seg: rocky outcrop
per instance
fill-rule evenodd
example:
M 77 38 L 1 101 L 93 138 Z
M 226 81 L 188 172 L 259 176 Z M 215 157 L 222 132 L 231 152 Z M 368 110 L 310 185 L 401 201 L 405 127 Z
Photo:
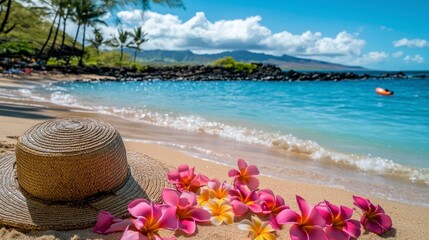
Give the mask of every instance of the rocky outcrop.
M 105 81 L 134 81 L 157 80 L 178 80 L 201 81 L 210 81 L 221 80 L 225 81 L 242 80 L 269 81 L 339 81 L 343 80 L 378 79 L 394 79 L 417 78 L 429 78 L 429 76 L 424 75 L 414 76 L 408 76 L 402 72 L 394 73 L 385 73 L 376 75 L 372 75 L 365 73 L 360 74 L 351 72 L 303 72 L 291 71 L 285 72 L 273 65 L 257 64 L 255 69 L 251 72 L 243 71 L 237 71 L 233 69 L 216 66 L 204 65 L 169 66 L 159 67 L 148 66 L 143 69 L 139 70 L 131 68 L 109 68 L 105 67 L 67 68 L 49 68 L 46 70 L 55 70 L 67 73 L 80 73 L 95 74 L 104 76 L 115 77 L 115 79 L 111 79 L 106 78 Z

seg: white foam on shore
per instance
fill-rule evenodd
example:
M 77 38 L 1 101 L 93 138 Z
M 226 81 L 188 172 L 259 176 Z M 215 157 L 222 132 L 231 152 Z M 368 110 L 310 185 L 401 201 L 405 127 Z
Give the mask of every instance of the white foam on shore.
M 278 133 L 269 133 L 255 129 L 238 126 L 234 126 L 219 122 L 211 121 L 199 116 L 193 115 L 179 115 L 171 113 L 161 113 L 145 109 L 128 107 L 124 108 L 120 108 L 101 106 L 89 106 L 89 104 L 82 104 L 73 96 L 63 92 L 64 88 L 51 86 L 51 91 L 47 101 L 60 105 L 69 106 L 94 111 L 103 114 L 114 115 L 124 119 L 134 121 L 196 133 L 204 133 L 248 144 L 257 144 L 276 149 L 282 152 L 293 154 L 298 154 L 312 160 L 336 164 L 349 168 L 364 172 L 370 172 L 380 175 L 395 177 L 406 179 L 413 183 L 429 185 L 429 168 L 418 169 L 406 166 L 385 158 L 351 154 L 338 152 L 326 149 L 313 141 L 300 139 L 292 135 L 282 135 Z M 46 99 L 33 94 L 31 90 L 25 89 L 21 89 L 20 94 L 26 97 L 30 97 L 39 101 Z
M 284 152 L 303 155 L 315 161 L 321 161 L 339 164 L 343 166 L 365 172 L 372 172 L 381 175 L 385 175 L 395 177 L 405 178 L 414 183 L 424 184 L 429 185 L 429 169 L 417 169 L 399 164 L 389 159 L 336 152 L 326 149 L 313 141 L 300 139 L 291 135 L 281 135 L 277 133 L 267 133 L 259 130 L 238 126 L 233 126 L 218 122 L 209 121 L 199 116 L 192 115 L 186 116 L 176 116 L 170 113 L 161 113 L 149 111 L 144 109 L 124 108 L 97 107 L 93 109 L 100 113 L 114 115 L 121 117 L 128 120 L 137 121 L 164 127 L 168 127 L 195 133 L 205 133 L 249 144 L 258 144 L 277 149 Z

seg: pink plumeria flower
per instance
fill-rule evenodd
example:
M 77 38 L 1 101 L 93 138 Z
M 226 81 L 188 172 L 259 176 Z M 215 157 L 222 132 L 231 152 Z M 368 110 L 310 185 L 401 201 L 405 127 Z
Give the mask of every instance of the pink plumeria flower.
M 389 231 L 392 227 L 392 221 L 390 217 L 384 212 L 383 208 L 379 205 L 376 206 L 371 203 L 369 199 L 367 199 L 357 196 L 353 196 L 354 201 L 354 205 L 361 209 L 363 212 L 360 222 L 364 228 L 366 230 L 380 235 L 387 231 Z
M 221 200 L 217 199 L 213 199 L 209 201 L 202 207 L 210 213 L 212 217 L 210 219 L 211 223 L 217 226 L 218 226 L 225 222 L 227 224 L 232 224 L 234 220 L 234 214 L 232 210 L 232 206 L 226 201 Z
M 361 232 L 360 222 L 351 218 L 353 214 L 353 210 L 347 207 L 343 206 L 338 207 L 332 204 L 325 200 L 324 202 L 320 203 L 316 206 L 316 209 L 326 222 L 326 226 L 325 231 L 328 240 L 343 240 L 356 239 L 360 236 Z
M 165 188 L 162 193 L 162 197 L 165 203 L 170 206 L 177 207 L 176 215 L 178 219 L 179 223 L 178 228 L 179 229 L 188 234 L 193 234 L 196 229 L 196 222 L 205 222 L 209 221 L 211 216 L 209 212 L 201 208 L 197 208 L 197 198 L 196 194 L 192 192 L 184 191 L 181 193 L 174 189 Z
M 211 199 L 215 198 L 220 200 L 224 200 L 228 198 L 229 197 L 228 192 L 228 191 L 231 187 L 231 185 L 225 182 L 221 183 L 219 180 L 215 179 L 210 179 L 212 180 L 208 181 L 207 185 L 210 196 Z
M 203 186 L 207 184 L 208 180 L 209 180 L 207 176 L 200 174 L 196 174 L 194 173 L 195 167 L 191 168 L 190 169 L 188 165 L 180 165 L 177 169 L 171 170 L 168 174 L 168 178 L 169 182 L 175 185 L 177 189 L 177 190 L 182 191 L 187 190 L 185 191 L 197 192 L 201 186 Z
M 251 218 L 252 222 L 247 219 L 242 220 L 239 224 L 238 227 L 240 229 L 249 231 L 249 235 L 251 239 L 258 240 L 275 240 L 276 238 L 274 231 L 275 233 L 275 231 L 269 223 L 270 222 L 263 222 L 256 216 L 251 216 Z
M 241 159 L 239 159 L 237 163 L 238 167 L 238 171 L 237 169 L 232 169 L 228 172 L 228 176 L 230 177 L 234 177 L 234 184 L 246 185 L 250 190 L 254 190 L 258 188 L 259 184 L 259 180 L 254 176 L 259 175 L 259 171 L 258 168 L 254 165 L 248 165 L 246 161 Z
M 296 196 L 297 202 L 302 214 L 300 215 L 294 211 L 290 209 L 286 209 L 279 213 L 276 218 L 279 224 L 293 224 L 290 229 L 290 236 L 292 240 L 323 240 L 327 239 L 325 233 L 323 229 L 326 225 L 325 220 L 321 217 L 316 208 L 311 207 L 302 197 Z
M 151 203 L 144 199 L 137 199 L 128 204 L 128 210 L 133 217 L 137 219 L 130 220 L 134 223 L 125 230 L 121 240 L 142 239 L 155 240 L 166 239 L 168 238 L 161 238 L 158 233 L 158 230 L 161 229 L 176 230 L 178 226 L 178 221 L 176 215 L 177 207 L 172 207 L 151 202 Z
M 289 209 L 289 206 L 285 204 L 285 203 L 284 199 L 280 196 L 279 195 L 275 195 L 272 190 L 268 189 L 263 189 L 258 192 L 258 195 L 261 202 L 261 209 L 263 214 L 269 214 L 270 218 L 270 223 L 274 229 L 278 230 L 280 227 L 276 219 L 277 214 L 286 209 Z
M 249 192 L 243 187 L 239 185 L 235 185 L 235 189 L 230 189 L 228 192 L 230 196 L 230 201 L 233 208 L 234 213 L 236 216 L 240 216 L 245 214 L 247 213 L 249 209 L 254 213 L 258 213 L 262 212 L 261 206 L 259 202 L 260 202 L 258 195 L 255 190 L 253 190 Z
M 109 212 L 105 211 L 100 211 L 97 216 L 97 220 L 96 224 L 93 228 L 92 231 L 99 234 L 106 234 L 114 232 L 119 232 L 119 231 L 123 232 L 128 226 L 132 224 L 131 220 L 118 218 L 110 214 Z

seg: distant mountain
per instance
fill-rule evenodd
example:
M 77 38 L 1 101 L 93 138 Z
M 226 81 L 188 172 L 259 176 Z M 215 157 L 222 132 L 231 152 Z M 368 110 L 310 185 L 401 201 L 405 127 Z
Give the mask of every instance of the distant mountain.
M 284 70 L 294 69 L 295 70 L 319 70 L 342 71 L 361 71 L 367 69 L 357 66 L 349 66 L 327 62 L 308 59 L 293 57 L 288 55 L 276 56 L 260 53 L 255 53 L 247 51 L 232 51 L 213 54 L 195 54 L 190 51 L 177 51 L 155 50 L 141 51 L 137 56 L 137 59 L 141 62 L 160 64 L 209 64 L 218 59 L 228 56 L 232 56 L 235 60 L 245 62 L 255 62 L 276 65 Z M 126 52 L 133 56 L 135 50 L 131 49 L 127 49 Z

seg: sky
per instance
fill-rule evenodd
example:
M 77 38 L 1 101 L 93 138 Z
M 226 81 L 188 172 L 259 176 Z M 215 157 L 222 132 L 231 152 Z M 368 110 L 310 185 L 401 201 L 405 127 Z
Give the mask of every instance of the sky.
M 196 53 L 212 53 L 224 51 L 241 50 L 271 54 L 279 56 L 283 54 L 349 65 L 356 65 L 377 70 L 429 70 L 429 0 L 423 0 L 353 0 L 334 1 L 330 0 L 312 0 L 300 1 L 278 0 L 184 0 L 185 8 L 170 8 L 159 5 L 152 5 L 151 9 L 144 12 L 130 6 L 113 11 L 105 17 L 110 26 L 102 28 L 107 35 L 115 34 L 119 26 L 128 30 L 140 25 L 148 33 L 149 41 L 143 44 L 143 49 L 190 50 Z

